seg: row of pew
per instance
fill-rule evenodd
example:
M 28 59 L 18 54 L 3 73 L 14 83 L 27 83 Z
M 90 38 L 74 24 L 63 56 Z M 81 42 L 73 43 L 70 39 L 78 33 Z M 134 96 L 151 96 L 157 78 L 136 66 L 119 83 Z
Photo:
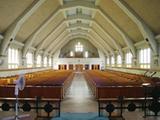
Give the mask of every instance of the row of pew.
M 72 71 L 58 70 L 59 71 L 50 70 L 47 70 L 43 71 L 37 72 L 25 74 L 25 78 L 26 84 L 24 90 L 20 92 L 19 97 L 22 98 L 34 98 L 38 96 L 41 97 L 46 98 L 50 98 L 63 99 L 66 89 L 69 87 L 72 81 L 74 74 Z M 14 97 L 14 92 L 15 86 L 14 81 L 18 79 L 18 75 L 14 76 L 4 78 L 0 78 L 0 97 Z
M 110 98 L 118 98 L 119 96 L 123 96 L 127 98 L 137 98 L 144 97 L 144 88 L 143 84 L 145 83 L 149 83 L 151 88 L 151 86 L 154 86 L 158 84 L 157 80 L 158 81 L 160 81 L 160 79 L 158 78 L 154 78 L 148 77 L 141 75 L 127 73 L 116 71 L 107 70 L 105 71 L 98 71 L 94 70 L 96 71 L 85 71 L 85 77 L 89 86 L 91 87 L 93 93 L 97 99 Z

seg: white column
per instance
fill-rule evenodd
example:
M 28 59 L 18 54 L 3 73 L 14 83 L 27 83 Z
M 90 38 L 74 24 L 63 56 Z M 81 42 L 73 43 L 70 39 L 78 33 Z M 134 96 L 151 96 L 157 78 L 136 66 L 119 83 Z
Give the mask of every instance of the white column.
M 138 58 L 134 57 L 132 59 L 132 67 L 137 67 L 137 59 Z
M 36 67 L 37 66 L 36 61 L 37 61 L 37 57 L 34 53 L 33 62 L 33 67 Z
M 22 57 L 22 67 L 26 67 L 25 68 L 27 67 L 27 62 L 26 57 Z

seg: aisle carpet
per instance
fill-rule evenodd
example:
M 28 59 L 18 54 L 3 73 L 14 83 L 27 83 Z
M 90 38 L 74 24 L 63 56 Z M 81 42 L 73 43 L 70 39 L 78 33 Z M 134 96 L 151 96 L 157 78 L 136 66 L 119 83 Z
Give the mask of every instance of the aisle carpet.
M 98 117 L 98 114 L 96 113 L 61 113 L 61 117 L 59 117 L 51 119 L 52 120 L 110 120 L 108 118 L 104 117 Z

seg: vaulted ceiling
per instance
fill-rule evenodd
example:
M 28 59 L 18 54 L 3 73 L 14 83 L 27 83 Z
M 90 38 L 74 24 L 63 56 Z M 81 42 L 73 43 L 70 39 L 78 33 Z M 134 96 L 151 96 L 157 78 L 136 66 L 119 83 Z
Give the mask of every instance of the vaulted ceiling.
M 117 50 L 121 55 L 123 54 L 122 49 L 127 46 L 132 52 L 133 55 L 136 55 L 135 43 L 142 41 L 145 43 L 149 44 L 152 48 L 155 54 L 158 54 L 157 41 L 157 37 L 160 33 L 160 9 L 159 11 L 160 0 L 13 0 L 15 1 L 7 0 L 0 0 L 0 33 L 2 38 L 1 43 L 1 55 L 4 55 L 7 48 L 12 42 L 17 41 L 24 44 L 23 49 L 23 57 L 31 47 L 35 49 L 35 53 L 38 54 L 41 50 L 45 55 L 50 55 L 54 54 L 57 50 L 61 48 L 70 40 L 77 38 L 83 38 L 87 39 L 95 45 L 99 49 L 103 51 L 106 55 L 113 54 Z

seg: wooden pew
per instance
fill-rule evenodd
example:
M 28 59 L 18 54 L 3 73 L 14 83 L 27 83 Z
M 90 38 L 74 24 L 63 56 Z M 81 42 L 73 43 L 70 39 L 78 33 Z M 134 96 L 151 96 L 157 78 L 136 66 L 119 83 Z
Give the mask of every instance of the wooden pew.
M 116 98 L 120 96 L 123 96 L 129 98 L 135 98 L 144 97 L 144 89 L 142 85 L 143 83 L 147 83 L 146 82 L 151 84 L 151 86 L 155 86 L 155 84 L 152 80 L 151 78 L 139 75 L 124 73 L 123 72 L 121 76 L 121 71 L 120 73 L 113 71 L 104 72 L 100 71 L 86 71 L 85 73 L 85 77 L 87 80 L 87 82 L 91 88 L 94 94 L 97 99 L 106 98 Z
M 56 98 L 63 99 L 66 89 L 69 87 L 72 81 L 74 74 L 72 71 L 60 71 L 46 70 L 48 71 L 44 71 L 44 74 L 41 70 L 41 72 L 37 72 L 30 74 L 25 75 L 26 83 L 25 89 L 21 92 L 20 91 L 19 97 L 33 97 L 40 96 L 46 98 Z M 0 97 L 14 97 L 14 87 L 13 83 L 11 84 L 7 84 L 9 85 L 4 84 L 0 85 Z

